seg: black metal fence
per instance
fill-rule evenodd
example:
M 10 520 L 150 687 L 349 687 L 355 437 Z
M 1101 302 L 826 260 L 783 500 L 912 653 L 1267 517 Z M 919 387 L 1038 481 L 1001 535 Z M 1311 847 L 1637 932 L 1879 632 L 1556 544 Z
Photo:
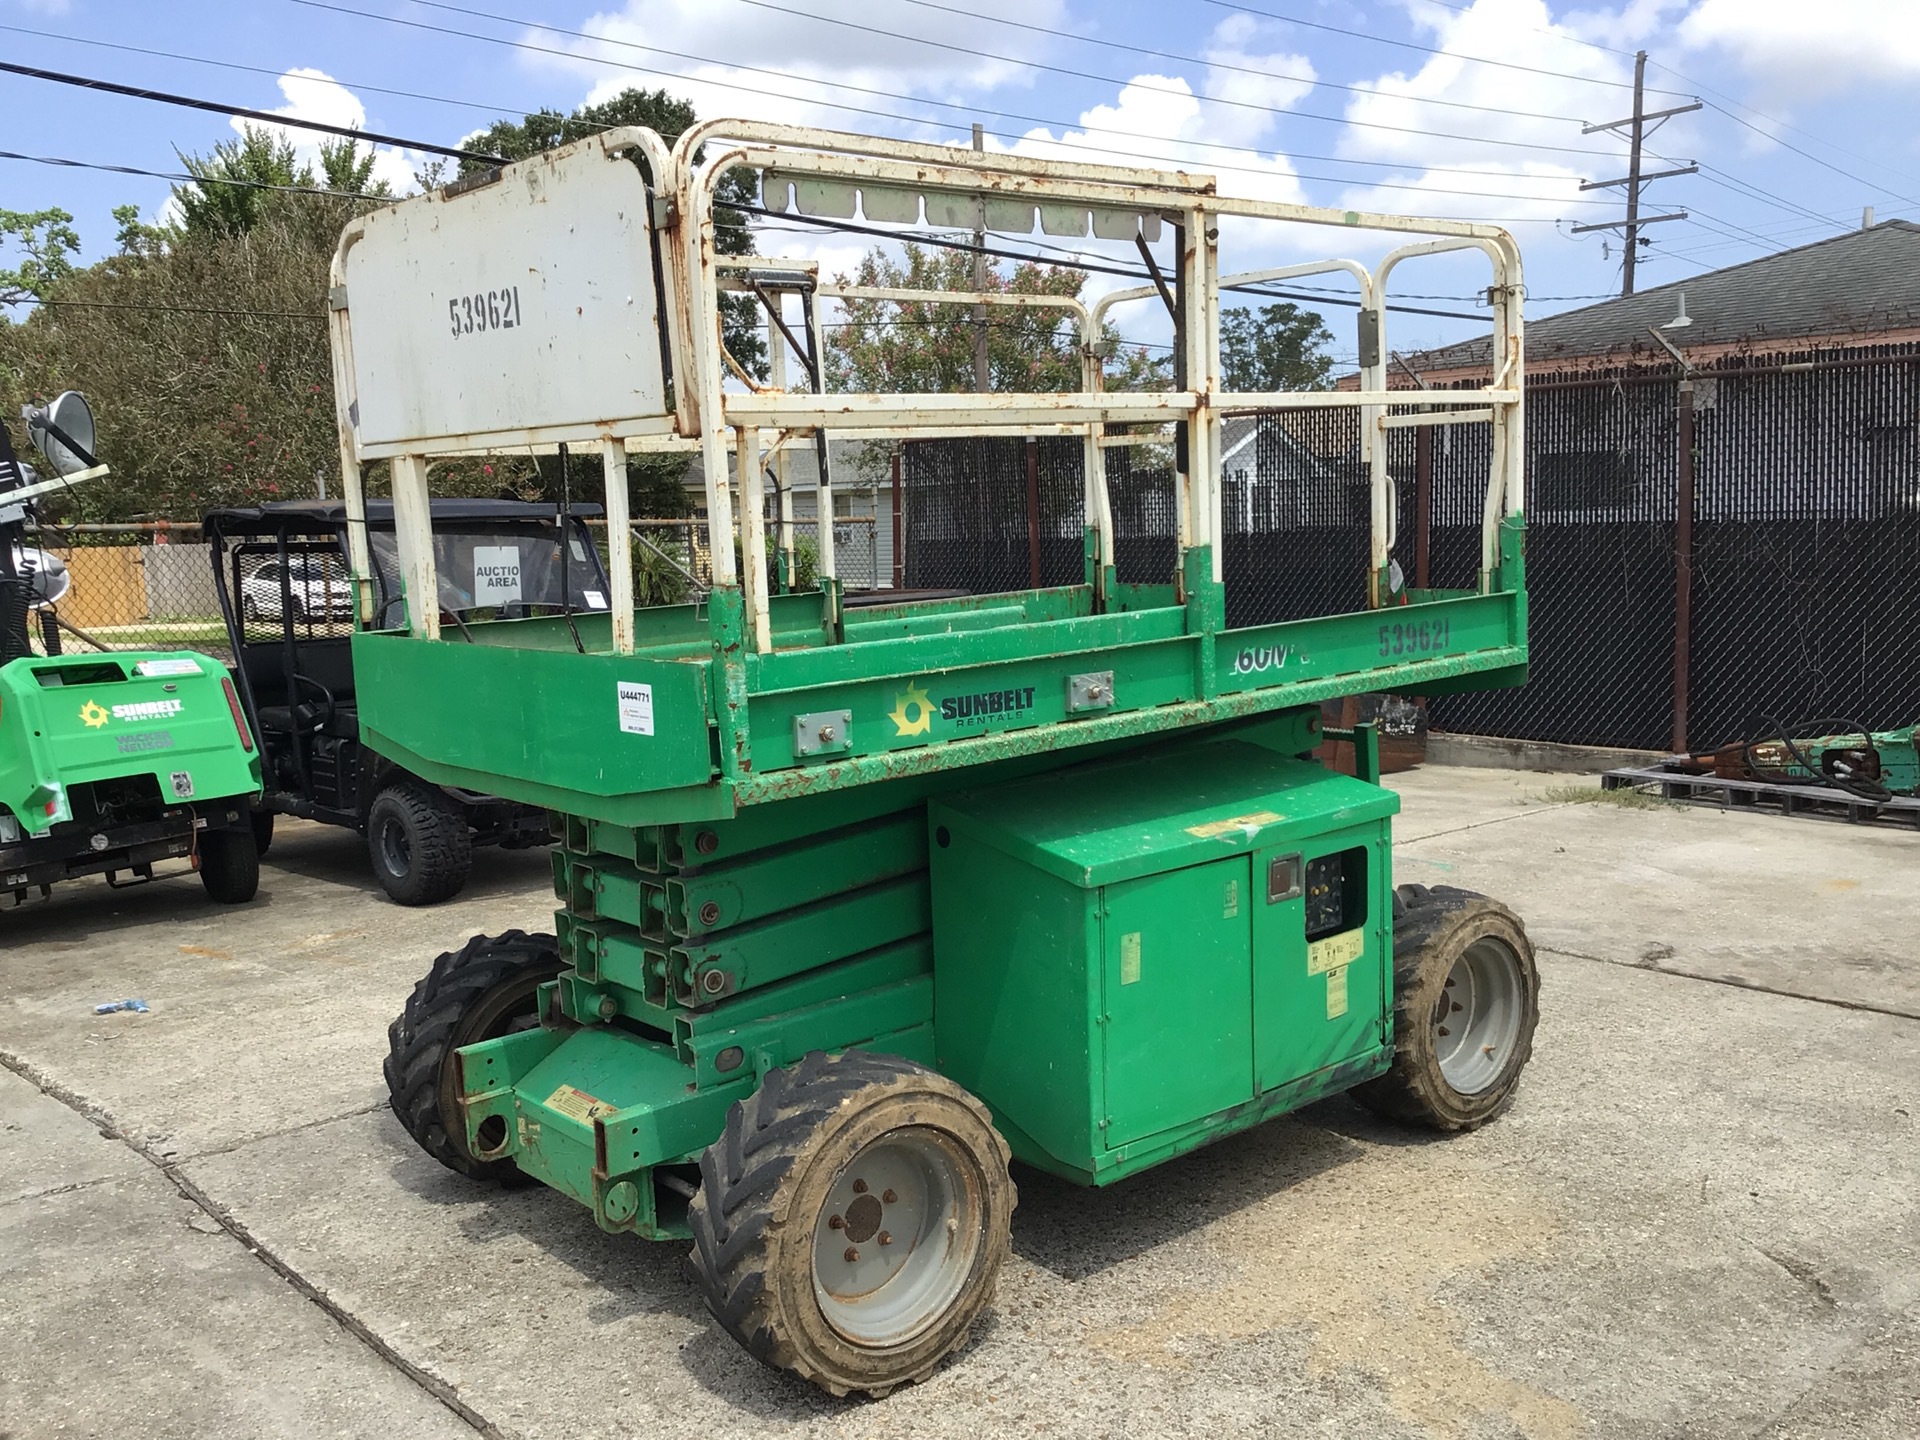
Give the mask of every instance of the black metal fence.
M 1920 346 L 1872 348 L 1724 363 L 1696 377 L 1689 437 L 1679 377 L 1670 371 L 1614 374 L 1531 384 L 1526 410 L 1531 677 L 1526 687 L 1434 699 L 1430 713 L 1435 729 L 1581 744 L 1667 749 L 1680 733 L 1694 749 L 1740 737 L 1769 723 L 1830 716 L 1881 729 L 1920 717 Z M 1353 413 L 1296 410 L 1229 425 L 1223 451 L 1223 561 L 1229 626 L 1356 610 L 1364 605 L 1369 499 Z M 1082 482 L 1080 441 L 932 441 L 906 447 L 906 583 L 986 591 L 1071 582 L 1081 575 Z M 1489 455 L 1485 426 L 1394 429 L 1388 456 L 1400 520 L 1394 556 L 1410 583 L 1460 587 L 1474 582 Z M 1128 581 L 1170 578 L 1174 557 L 1171 457 L 1141 446 L 1107 451 L 1119 573 Z M 1682 451 L 1691 455 L 1690 545 L 1680 501 L 1688 477 Z

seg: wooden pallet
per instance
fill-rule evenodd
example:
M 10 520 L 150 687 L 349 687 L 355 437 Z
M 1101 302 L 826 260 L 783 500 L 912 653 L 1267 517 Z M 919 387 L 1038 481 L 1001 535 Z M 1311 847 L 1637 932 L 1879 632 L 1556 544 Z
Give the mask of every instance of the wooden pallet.
M 1872 801 L 1826 786 L 1784 784 L 1757 780 L 1733 779 L 1687 772 L 1668 762 L 1653 766 L 1621 768 L 1606 772 L 1600 777 L 1603 790 L 1630 788 L 1657 793 L 1667 799 L 1731 809 L 1776 807 L 1784 814 L 1841 818 L 1853 823 L 1872 822 L 1920 827 L 1920 798 L 1898 795 L 1884 802 Z

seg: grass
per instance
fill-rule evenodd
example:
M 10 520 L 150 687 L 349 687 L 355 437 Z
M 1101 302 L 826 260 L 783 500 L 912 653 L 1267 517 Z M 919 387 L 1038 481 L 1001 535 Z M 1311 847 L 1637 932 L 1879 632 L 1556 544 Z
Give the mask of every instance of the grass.
M 1675 802 L 1631 788 L 1603 789 L 1596 786 L 1574 785 L 1557 785 L 1527 797 L 1525 801 L 1560 805 L 1571 804 L 1602 804 L 1630 810 L 1654 810 L 1683 808 Z

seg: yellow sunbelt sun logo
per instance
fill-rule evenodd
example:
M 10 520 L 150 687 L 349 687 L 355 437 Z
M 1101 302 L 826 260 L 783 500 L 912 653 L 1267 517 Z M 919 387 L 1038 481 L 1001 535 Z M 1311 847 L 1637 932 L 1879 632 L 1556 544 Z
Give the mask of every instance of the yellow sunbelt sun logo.
M 896 696 L 896 706 L 887 714 L 896 726 L 896 734 L 903 737 L 924 734 L 930 730 L 934 707 L 927 691 L 916 683 Z
M 78 716 L 89 729 L 106 726 L 111 718 L 108 710 L 93 700 L 89 700 L 83 706 Z

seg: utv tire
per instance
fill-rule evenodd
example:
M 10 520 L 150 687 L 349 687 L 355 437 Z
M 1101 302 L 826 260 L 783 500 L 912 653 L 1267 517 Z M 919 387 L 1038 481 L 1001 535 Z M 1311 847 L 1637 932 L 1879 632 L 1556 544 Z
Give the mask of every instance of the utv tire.
M 421 906 L 447 901 L 463 888 L 471 867 L 471 832 L 463 810 L 443 792 L 414 778 L 393 783 L 376 797 L 368 812 L 367 841 L 374 874 L 390 898 L 402 905 Z
M 220 904 L 241 904 L 252 900 L 257 893 L 260 873 L 259 854 L 251 827 L 204 831 L 198 842 L 199 873 L 208 896 Z
M 1353 1090 L 1354 1098 L 1383 1116 L 1449 1133 L 1477 1129 L 1510 1107 L 1537 1028 L 1539 978 L 1533 950 L 1520 920 L 1507 908 L 1480 894 L 1449 887 L 1399 886 L 1394 895 L 1395 1054 L 1388 1073 Z
M 257 855 L 263 858 L 268 854 L 273 839 L 275 824 L 274 812 L 257 810 L 250 812 L 250 823 Z
M 693 1268 L 713 1317 L 758 1360 L 806 1379 L 839 1397 L 858 1390 L 879 1398 L 901 1384 L 923 1380 L 962 1343 L 987 1305 L 1006 1254 L 1016 1191 L 1008 1172 L 1009 1151 L 982 1104 L 954 1082 L 904 1058 L 852 1050 L 836 1057 L 813 1051 L 793 1066 L 768 1072 L 758 1092 L 731 1107 L 722 1135 L 701 1157 L 701 1187 L 689 1206 Z
M 515 1179 L 519 1172 L 511 1160 L 479 1161 L 470 1149 L 459 1104 L 453 1052 L 463 1046 L 538 1026 L 537 987 L 564 969 L 555 936 L 513 930 L 496 937 L 476 936 L 458 951 L 440 954 L 389 1028 L 389 1053 L 383 1068 L 393 1110 L 405 1129 L 427 1153 L 451 1170 L 476 1180 L 499 1182 Z

